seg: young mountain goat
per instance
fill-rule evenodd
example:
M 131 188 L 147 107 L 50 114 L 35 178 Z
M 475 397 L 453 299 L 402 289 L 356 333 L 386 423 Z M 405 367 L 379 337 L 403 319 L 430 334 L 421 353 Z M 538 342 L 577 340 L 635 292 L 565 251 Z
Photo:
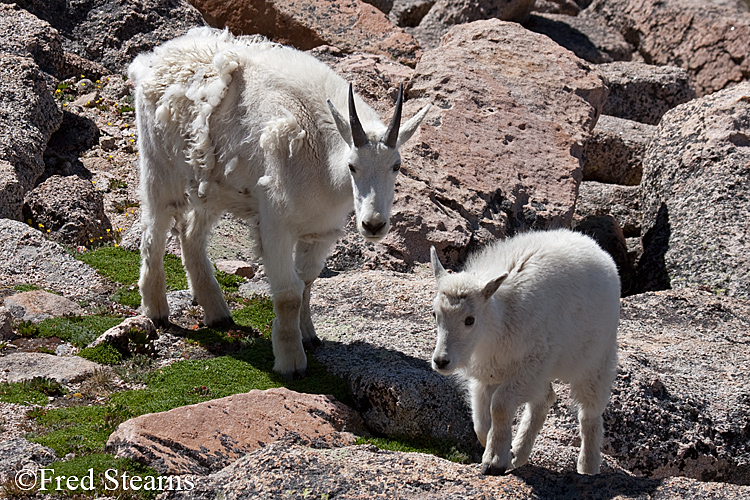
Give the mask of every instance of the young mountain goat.
M 571 397 L 577 403 L 582 445 L 577 466 L 578 473 L 593 474 L 599 473 L 601 461 L 600 449 L 603 432 L 602 414 L 608 401 L 616 372 L 620 285 L 617 270 L 611 257 L 587 236 L 567 230 L 532 232 L 494 243 L 470 257 L 462 273 L 447 274 L 432 247 L 431 259 L 438 290 L 433 305 L 439 335 L 432 359 L 432 368 L 444 375 L 457 373 L 468 381 L 475 431 L 485 449 L 482 461 L 482 474 L 503 474 L 509 466 L 518 467 L 527 462 L 534 441 L 556 396 L 550 381 L 557 379 L 571 383 Z M 512 422 L 518 407 L 525 402 L 526 406 L 511 449 Z
M 384 126 L 373 109 L 354 96 L 350 85 L 313 56 L 257 38 L 232 36 L 229 32 L 200 27 L 135 59 L 128 71 L 137 88 L 135 94 L 140 160 L 140 193 L 142 214 L 141 273 L 139 282 L 143 312 L 158 324 L 169 323 L 163 259 L 167 234 L 175 219 L 180 239 L 183 260 L 193 298 L 203 306 L 205 324 L 231 323 L 231 315 L 205 252 L 211 228 L 224 211 L 247 219 L 253 228 L 256 251 L 263 259 L 276 314 L 272 329 L 274 370 L 290 378 L 295 372 L 303 375 L 307 365 L 303 344 L 319 344 L 310 316 L 310 286 L 321 271 L 330 246 L 339 237 L 353 204 L 358 231 L 369 241 L 378 241 L 388 232 L 395 180 L 401 164 L 398 147 L 411 137 L 426 113 L 426 107 L 400 127 L 402 100 L 401 89 L 390 126 Z

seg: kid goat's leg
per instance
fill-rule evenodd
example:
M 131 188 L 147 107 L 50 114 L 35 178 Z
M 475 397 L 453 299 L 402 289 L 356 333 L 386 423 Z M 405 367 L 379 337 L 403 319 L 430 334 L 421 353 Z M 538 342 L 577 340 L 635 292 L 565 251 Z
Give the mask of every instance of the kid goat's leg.
M 306 242 L 299 240 L 296 245 L 295 258 L 296 271 L 300 279 L 304 282 L 305 286 L 303 293 L 300 314 L 300 325 L 303 343 L 307 348 L 322 344 L 318 338 L 311 318 L 310 305 L 310 298 L 311 286 L 322 270 L 330 247 L 333 241 L 324 241 Z
M 515 469 L 527 463 L 531 451 L 535 440 L 544 423 L 550 408 L 557 398 L 550 382 L 547 389 L 541 392 L 540 397 L 527 403 L 524 410 L 516 435 L 513 441 L 512 450 L 513 457 L 512 464 Z
M 218 216 L 203 211 L 191 210 L 180 228 L 180 238 L 183 264 L 186 271 L 192 296 L 204 309 L 204 323 L 208 325 L 233 324 L 230 311 L 224 299 L 222 291 L 215 277 L 213 266 L 205 252 L 212 227 Z
M 512 421 L 519 404 L 517 394 L 509 390 L 504 386 L 500 386 L 492 396 L 490 410 L 492 423 L 487 438 L 486 448 L 483 455 L 481 473 L 491 475 L 503 475 L 510 465 L 511 454 Z
M 611 384 L 603 387 L 600 381 L 586 381 L 571 385 L 571 397 L 579 404 L 578 417 L 580 427 L 581 447 L 577 464 L 577 471 L 581 474 L 599 474 L 601 462 L 601 447 L 603 435 L 603 419 L 602 415 L 609 398 Z

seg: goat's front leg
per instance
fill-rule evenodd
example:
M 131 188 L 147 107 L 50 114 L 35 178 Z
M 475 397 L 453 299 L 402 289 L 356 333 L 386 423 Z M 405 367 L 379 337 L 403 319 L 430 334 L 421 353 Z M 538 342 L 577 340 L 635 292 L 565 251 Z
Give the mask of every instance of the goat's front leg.
M 298 240 L 296 245 L 295 258 L 295 264 L 297 273 L 300 278 L 305 284 L 300 312 L 300 325 L 303 343 L 306 347 L 310 348 L 321 345 L 321 342 L 317 336 L 311 316 L 310 305 L 310 298 L 311 288 L 314 281 L 319 275 L 324 266 L 325 260 L 328 254 L 329 249 L 333 241 L 323 240 L 319 241 L 309 242 Z
M 487 475 L 503 475 L 511 464 L 511 452 L 512 420 L 519 405 L 515 394 L 501 386 L 492 394 L 490 406 L 491 424 L 487 437 L 486 445 L 482 460 L 481 473 Z
M 274 307 L 275 317 L 272 327 L 272 342 L 275 361 L 273 369 L 286 378 L 293 378 L 295 373 L 304 375 L 307 365 L 307 361 L 303 346 L 300 325 L 300 312 L 305 285 L 295 271 L 293 256 L 294 239 L 271 222 L 266 225 L 261 224 L 261 233 L 265 271 L 269 282 Z
M 488 434 L 492 424 L 491 409 L 491 404 L 492 396 L 497 389 L 496 385 L 489 386 L 481 383 L 473 379 L 470 384 L 470 391 L 472 414 L 475 432 L 480 443 L 484 447 L 486 447 Z

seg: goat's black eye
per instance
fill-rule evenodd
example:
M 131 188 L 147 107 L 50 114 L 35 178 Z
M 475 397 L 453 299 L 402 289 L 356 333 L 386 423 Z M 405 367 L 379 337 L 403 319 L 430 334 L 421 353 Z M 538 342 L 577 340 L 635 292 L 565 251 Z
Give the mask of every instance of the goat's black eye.
M 466 326 L 470 326 L 474 324 L 475 320 L 476 319 L 472 316 L 468 316 L 465 320 L 465 324 Z
M 351 173 L 355 173 L 356 171 L 355 167 L 351 164 L 349 164 L 348 167 Z
M 399 164 L 395 164 L 392 168 L 394 172 L 399 172 L 401 165 Z

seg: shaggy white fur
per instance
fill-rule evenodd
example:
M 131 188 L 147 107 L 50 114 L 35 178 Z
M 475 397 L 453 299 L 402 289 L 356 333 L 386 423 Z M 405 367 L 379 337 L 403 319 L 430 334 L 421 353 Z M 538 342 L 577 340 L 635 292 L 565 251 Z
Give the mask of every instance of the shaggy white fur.
M 556 397 L 550 382 L 556 379 L 571 383 L 571 397 L 579 406 L 581 446 L 577 467 L 579 473 L 596 474 L 600 471 L 603 428 L 602 418 L 616 373 L 620 285 L 617 269 L 611 257 L 589 237 L 567 230 L 526 233 L 491 245 L 470 257 L 461 273 L 447 274 L 432 247 L 431 256 L 438 289 L 433 305 L 439 335 L 432 359 L 433 368 L 442 374 L 458 374 L 468 382 L 475 430 L 485 450 L 482 462 L 483 474 L 503 474 L 509 466 L 518 467 L 527 462 L 534 442 Z M 526 406 L 511 448 L 512 421 L 518 407 L 525 402 Z
M 276 312 L 272 333 L 276 371 L 288 376 L 305 371 L 307 362 L 302 343 L 319 344 L 310 316 L 309 301 L 310 286 L 320 272 L 331 244 L 339 237 L 347 216 L 354 205 L 358 231 L 367 239 L 375 242 L 387 234 L 395 180 L 400 162 L 398 147 L 411 137 L 426 113 L 426 107 L 400 127 L 401 95 L 390 127 L 383 125 L 375 112 L 352 93 L 346 82 L 313 56 L 254 37 L 234 37 L 227 31 L 200 27 L 135 58 L 128 71 L 136 86 L 135 96 L 140 157 L 142 229 L 140 286 L 143 312 L 160 325 L 168 322 L 163 263 L 165 236 L 175 220 L 181 243 L 183 259 L 194 299 L 203 306 L 205 324 L 231 322 L 231 315 L 205 252 L 210 230 L 222 213 L 231 212 L 250 221 L 255 233 L 256 252 L 263 258 Z

